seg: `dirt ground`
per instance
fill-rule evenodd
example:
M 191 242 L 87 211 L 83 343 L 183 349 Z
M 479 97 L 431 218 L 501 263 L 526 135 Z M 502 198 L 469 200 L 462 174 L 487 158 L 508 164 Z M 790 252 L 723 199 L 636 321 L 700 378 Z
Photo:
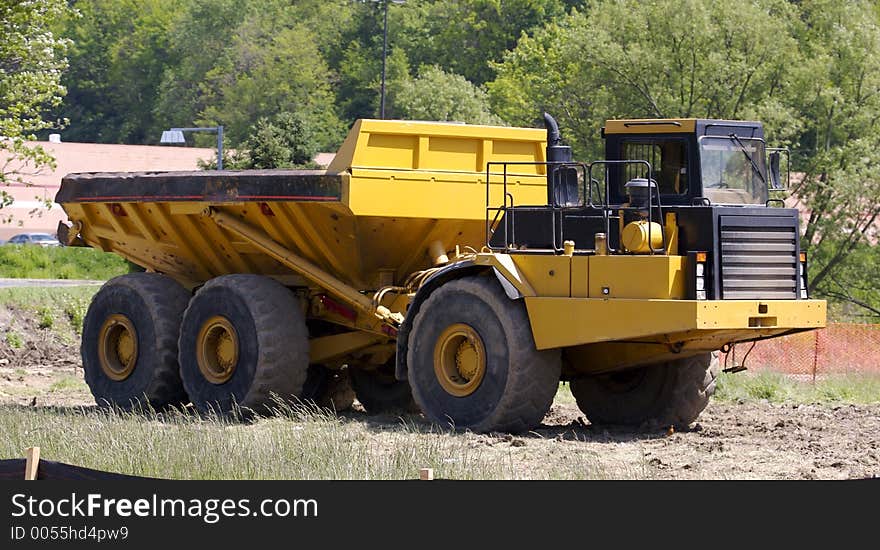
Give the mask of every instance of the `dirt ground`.
M 578 457 L 576 468 L 589 469 L 592 477 L 672 479 L 835 479 L 880 477 L 880 405 L 778 404 L 754 400 L 742 402 L 712 402 L 690 431 L 637 432 L 591 425 L 573 403 L 556 402 L 540 427 L 528 434 L 513 436 L 505 434 L 464 434 L 460 435 L 483 454 L 514 462 L 515 470 L 527 478 L 541 477 L 541 465 L 551 459 L 557 463 L 565 456 Z M 0 309 L 0 404 L 30 405 L 35 407 L 94 405 L 83 379 L 77 340 L 63 330 L 39 330 L 30 316 Z M 344 414 L 345 419 L 381 426 L 381 431 L 391 430 L 401 422 L 398 417 L 368 416 L 358 409 Z M 4 336 L 11 330 L 20 335 L 20 341 Z M 417 424 L 423 421 L 416 415 L 406 421 Z

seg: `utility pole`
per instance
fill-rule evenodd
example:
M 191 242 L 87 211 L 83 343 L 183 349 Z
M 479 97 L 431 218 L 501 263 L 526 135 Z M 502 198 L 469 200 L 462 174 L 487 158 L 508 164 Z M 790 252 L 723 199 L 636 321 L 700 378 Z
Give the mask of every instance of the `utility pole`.
M 385 106 L 386 84 L 387 47 L 388 37 L 388 7 L 389 1 L 398 4 L 402 4 L 406 2 L 403 0 L 370 0 L 374 2 L 382 2 L 384 10 L 383 35 L 382 73 L 381 78 L 380 107 L 380 118 L 385 119 Z
M 384 0 L 384 17 L 383 40 L 382 72 L 381 81 L 380 117 L 381 119 L 385 119 L 385 96 L 386 74 L 387 42 L 388 3 L 388 0 Z

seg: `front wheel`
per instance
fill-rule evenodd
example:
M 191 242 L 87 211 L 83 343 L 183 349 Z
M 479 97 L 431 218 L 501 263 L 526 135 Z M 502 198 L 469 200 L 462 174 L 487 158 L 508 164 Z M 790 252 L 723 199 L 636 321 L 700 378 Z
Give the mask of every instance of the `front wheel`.
M 582 376 L 571 381 L 570 387 L 579 407 L 591 422 L 598 424 L 639 425 L 646 423 L 662 426 L 686 426 L 695 421 L 708 404 L 710 397 L 714 394 L 719 367 L 717 355 L 713 353 L 704 353 L 690 357 L 602 375 Z
M 440 424 L 482 432 L 498 431 L 523 432 L 539 424 L 550 407 L 558 386 L 562 360 L 558 350 L 537 351 L 523 302 L 510 300 L 494 277 L 476 276 L 454 280 L 440 287 L 427 298 L 416 314 L 409 337 L 407 359 L 410 383 L 415 401 L 429 419 Z

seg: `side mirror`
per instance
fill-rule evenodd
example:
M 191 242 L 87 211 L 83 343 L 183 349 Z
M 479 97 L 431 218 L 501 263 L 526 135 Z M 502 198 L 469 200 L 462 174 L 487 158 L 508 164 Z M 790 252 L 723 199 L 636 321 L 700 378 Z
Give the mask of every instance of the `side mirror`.
M 783 191 L 789 189 L 790 171 L 790 153 L 788 149 L 776 148 L 768 148 L 769 181 L 769 189 L 772 191 Z M 781 175 L 781 157 L 783 153 L 786 155 L 786 176 L 783 182 Z
M 772 151 L 769 156 L 770 181 L 771 189 L 777 190 L 782 188 L 780 180 L 780 151 Z

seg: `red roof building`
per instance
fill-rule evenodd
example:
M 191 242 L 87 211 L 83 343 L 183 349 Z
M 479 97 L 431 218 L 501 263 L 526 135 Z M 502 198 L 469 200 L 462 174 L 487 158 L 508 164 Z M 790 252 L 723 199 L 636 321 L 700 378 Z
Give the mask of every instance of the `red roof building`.
M 61 207 L 53 202 L 63 176 L 69 173 L 86 172 L 197 170 L 199 160 L 210 161 L 216 154 L 216 149 L 187 147 L 53 142 L 38 142 L 42 147 L 56 159 L 56 169 L 44 168 L 36 173 L 27 173 L 22 177 L 29 185 L 14 183 L 0 186 L 16 200 L 12 205 L 0 209 L 0 240 L 6 240 L 17 233 L 30 232 L 42 232 L 55 234 L 59 221 L 67 219 Z M 0 163 L 4 163 L 8 155 L 0 150 Z M 32 168 L 24 168 L 21 172 L 33 172 Z

